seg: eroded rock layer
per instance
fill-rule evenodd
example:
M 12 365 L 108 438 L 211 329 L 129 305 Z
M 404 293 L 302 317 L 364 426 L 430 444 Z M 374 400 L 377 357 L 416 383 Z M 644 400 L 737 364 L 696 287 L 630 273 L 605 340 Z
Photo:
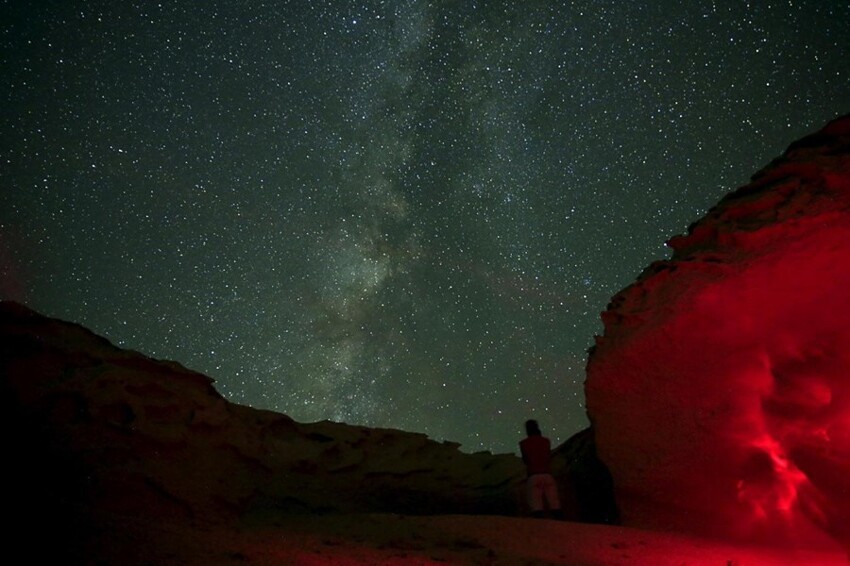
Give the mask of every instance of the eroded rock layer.
M 824 129 L 791 145 L 785 154 L 753 177 L 752 182 L 727 196 L 684 235 L 671 240 L 672 259 L 652 264 L 634 283 L 615 296 L 603 316 L 605 331 L 589 357 L 586 387 L 588 412 L 595 434 L 598 454 L 611 471 L 624 524 L 694 531 L 707 534 L 791 544 L 816 544 L 826 533 L 846 544 L 850 517 L 850 322 L 850 115 L 831 122 Z
M 81 326 L 43 316 L 15 303 L 0 301 L 0 410 L 7 467 L 7 513 L 18 518 L 11 539 L 39 530 L 56 543 L 40 550 L 61 552 L 66 547 L 95 544 L 105 516 L 135 517 L 148 522 L 166 518 L 195 523 L 214 523 L 297 514 L 387 512 L 422 515 L 440 513 L 518 514 L 522 511 L 523 464 L 515 455 L 461 452 L 457 443 L 431 441 L 426 435 L 395 430 L 360 427 L 331 422 L 299 423 L 284 415 L 230 403 L 217 393 L 210 378 L 171 362 L 158 361 L 115 346 Z

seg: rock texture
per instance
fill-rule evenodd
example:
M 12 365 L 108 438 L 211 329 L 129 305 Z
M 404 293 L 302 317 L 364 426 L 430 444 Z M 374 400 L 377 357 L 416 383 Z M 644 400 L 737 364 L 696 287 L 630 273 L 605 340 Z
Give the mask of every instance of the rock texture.
M 299 514 L 390 512 L 408 514 L 521 514 L 524 466 L 515 455 L 465 454 L 457 444 L 436 442 L 421 434 L 324 422 L 303 425 L 281 414 L 229 403 L 216 392 L 211 379 L 172 362 L 155 361 L 131 351 L 119 349 L 81 326 L 44 317 L 14 302 L 0 302 L 0 399 L 9 483 L 7 514 L 21 517 L 11 538 L 27 537 L 31 531 L 45 532 L 56 544 L 31 550 L 51 553 L 63 547 L 97 543 L 97 533 L 111 517 L 140 517 L 154 521 L 159 518 L 203 524 Z
M 624 525 L 687 531 L 788 545 L 816 544 L 827 534 L 847 545 L 850 534 L 850 323 L 850 115 L 791 145 L 783 155 L 753 177 L 751 183 L 731 193 L 682 236 L 671 239 L 672 259 L 651 264 L 636 282 L 615 296 L 603 316 L 604 336 L 598 337 L 588 362 L 586 387 L 587 405 L 599 456 L 611 470 Z

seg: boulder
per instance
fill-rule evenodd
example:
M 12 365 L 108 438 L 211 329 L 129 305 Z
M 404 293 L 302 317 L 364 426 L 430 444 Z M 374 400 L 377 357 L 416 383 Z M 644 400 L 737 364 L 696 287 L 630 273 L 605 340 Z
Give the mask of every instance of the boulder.
M 785 153 L 753 177 L 751 182 L 728 195 L 682 236 L 671 239 L 672 259 L 651 264 L 634 283 L 616 295 L 602 316 L 605 329 L 588 358 L 586 383 L 587 411 L 593 428 L 598 456 L 610 469 L 623 525 L 668 529 L 787 545 L 816 545 L 828 535 L 846 544 L 850 541 L 850 362 L 850 128 L 850 115 L 791 145 Z

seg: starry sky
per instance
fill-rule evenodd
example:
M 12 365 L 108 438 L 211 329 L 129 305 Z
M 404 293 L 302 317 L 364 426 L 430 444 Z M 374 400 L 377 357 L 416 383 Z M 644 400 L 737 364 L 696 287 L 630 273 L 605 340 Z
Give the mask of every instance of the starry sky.
M 613 294 L 630 283 L 649 262 L 671 256 L 664 243 L 799 138 L 850 109 L 850 2 L 822 0 L 765 1 L 382 1 L 2 1 L 0 9 L 0 298 L 17 300 L 47 315 L 80 323 L 119 345 L 211 375 L 218 391 L 233 402 L 283 412 L 300 421 L 332 420 L 422 432 L 437 440 L 460 441 L 463 451 L 515 452 L 525 418 L 535 418 L 556 444 L 586 426 L 583 387 L 587 349 L 602 330 L 599 316 Z

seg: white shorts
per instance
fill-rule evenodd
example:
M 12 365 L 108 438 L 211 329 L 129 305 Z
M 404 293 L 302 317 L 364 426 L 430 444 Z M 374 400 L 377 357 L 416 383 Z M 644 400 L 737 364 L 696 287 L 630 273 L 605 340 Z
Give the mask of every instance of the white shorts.
M 527 481 L 528 501 L 531 511 L 544 511 L 544 501 L 550 510 L 556 510 L 560 509 L 560 505 L 556 483 L 551 474 L 536 474 L 529 477 Z

